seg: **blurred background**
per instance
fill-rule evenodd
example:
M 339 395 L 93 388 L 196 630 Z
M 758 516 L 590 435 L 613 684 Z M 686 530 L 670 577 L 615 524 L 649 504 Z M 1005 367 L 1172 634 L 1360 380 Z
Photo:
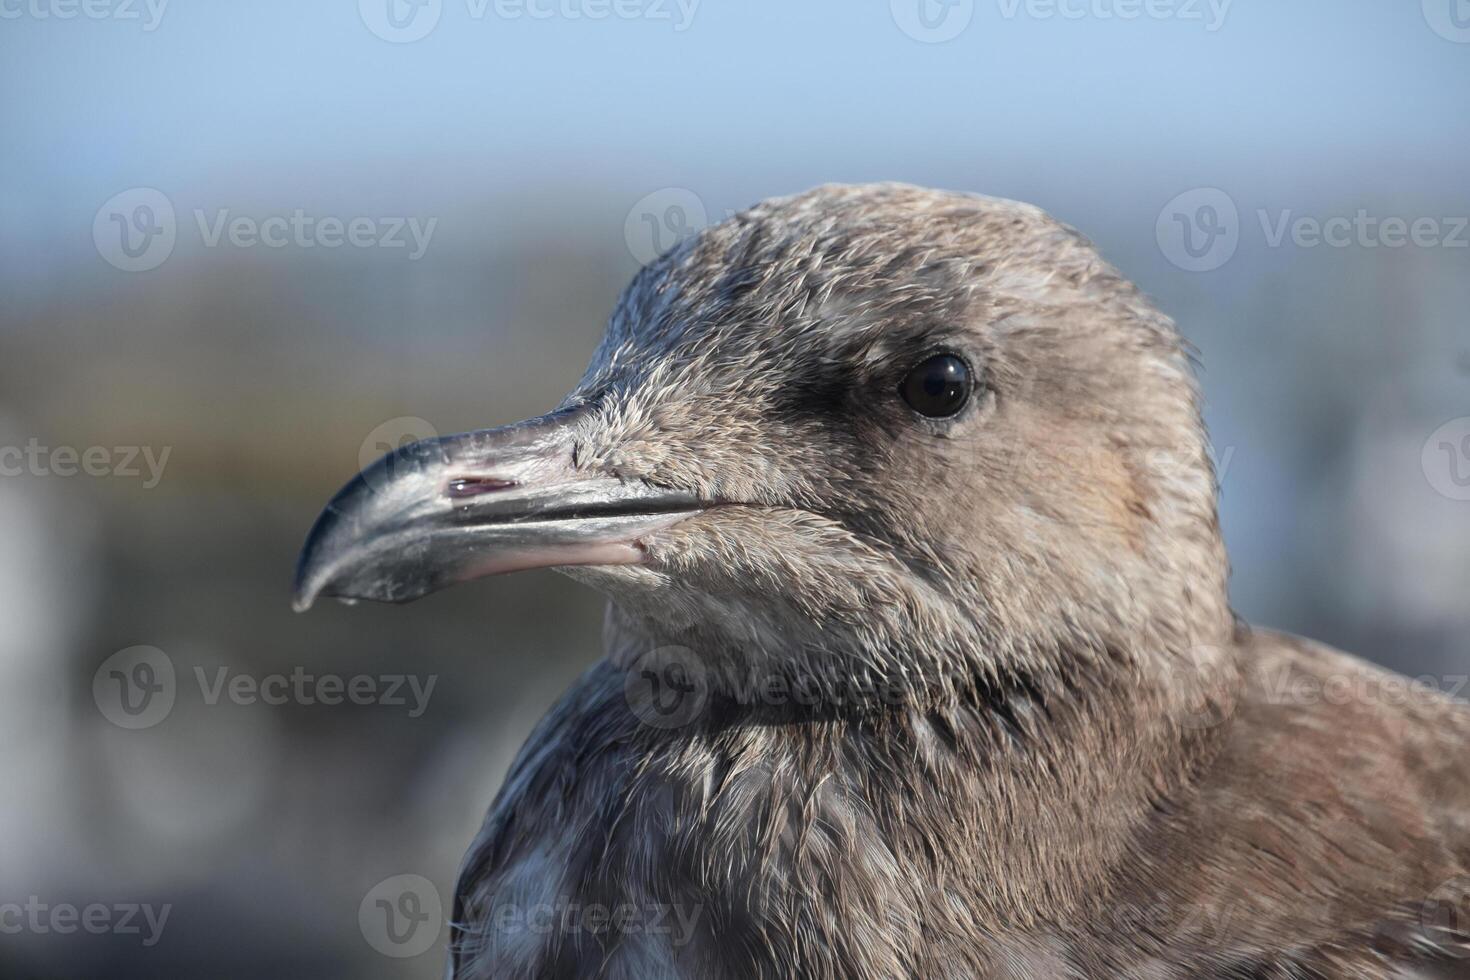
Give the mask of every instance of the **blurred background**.
M 0 0 L 0 786 L 0 977 L 438 977 L 455 870 L 517 746 L 553 698 L 597 655 L 601 600 L 553 572 L 490 580 L 397 608 L 328 604 L 300 617 L 287 604 L 295 552 L 320 506 L 363 462 L 406 439 L 506 422 L 550 409 L 580 375 L 621 286 L 659 248 L 756 200 L 830 181 L 899 180 L 1029 200 L 1081 229 L 1173 316 L 1199 351 L 1240 613 L 1255 622 L 1305 633 L 1450 687 L 1470 669 L 1470 179 L 1470 7 L 1462 0 L 1151 0 L 828 0 L 801 4 L 722 0 L 253 0 Z M 372 704 L 261 696 L 304 674 L 308 693 L 323 678 L 370 677 Z

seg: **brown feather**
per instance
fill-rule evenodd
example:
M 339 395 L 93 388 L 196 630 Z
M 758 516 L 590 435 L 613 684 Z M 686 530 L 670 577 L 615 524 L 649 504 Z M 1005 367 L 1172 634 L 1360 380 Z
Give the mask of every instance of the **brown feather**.
M 1188 353 L 1171 324 L 1077 234 L 1024 204 L 889 185 L 826 188 L 760 205 L 677 246 L 628 286 L 585 378 L 566 402 L 589 410 L 577 461 L 723 503 L 646 539 L 648 565 L 574 570 L 612 597 L 607 654 L 532 733 L 466 860 L 456 901 L 455 977 L 1175 978 L 1441 977 L 1470 975 L 1470 715 L 1464 706 L 1314 643 L 1236 625 L 1230 612 L 1211 470 Z M 904 411 L 895 373 L 935 348 L 962 350 L 984 382 L 962 415 L 941 425 Z M 630 691 L 651 682 L 692 682 L 695 711 L 665 725 Z

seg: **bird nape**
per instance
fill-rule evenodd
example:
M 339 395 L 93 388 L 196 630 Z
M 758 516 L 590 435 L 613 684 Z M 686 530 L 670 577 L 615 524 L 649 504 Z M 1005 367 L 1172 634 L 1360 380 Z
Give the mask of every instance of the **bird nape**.
M 1434 692 L 1380 698 L 1395 677 L 1317 643 L 1245 627 L 1230 611 L 1215 489 L 1188 351 L 1172 324 L 1078 234 L 1026 204 L 896 185 L 828 187 L 758 205 L 688 239 L 639 272 L 620 299 L 584 378 L 553 413 L 525 423 L 406 446 L 363 472 L 334 498 L 309 534 L 297 574 L 297 608 L 322 595 L 403 602 L 466 579 L 529 567 L 556 566 L 611 597 L 605 655 L 539 724 L 512 767 L 460 874 L 449 966 L 453 977 L 1140 977 L 1470 976 L 1470 710 Z

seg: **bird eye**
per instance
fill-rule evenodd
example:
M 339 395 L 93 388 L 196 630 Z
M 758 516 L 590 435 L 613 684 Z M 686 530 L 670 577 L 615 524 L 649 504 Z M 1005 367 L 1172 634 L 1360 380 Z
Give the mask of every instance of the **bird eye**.
M 913 409 L 926 417 L 939 418 L 954 416 L 968 401 L 972 386 L 971 373 L 966 362 L 955 354 L 941 353 L 929 357 L 912 368 L 904 378 L 899 388 L 904 401 Z

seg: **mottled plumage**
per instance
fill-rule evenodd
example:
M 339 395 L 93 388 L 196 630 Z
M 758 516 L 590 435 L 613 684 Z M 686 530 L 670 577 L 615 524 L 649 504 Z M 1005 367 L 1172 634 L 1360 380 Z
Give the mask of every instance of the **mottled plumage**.
M 1237 623 L 1229 608 L 1212 473 L 1188 354 L 1172 324 L 1075 233 L 1028 205 L 884 184 L 827 188 L 762 204 L 685 241 L 639 274 L 622 297 L 584 379 L 552 417 L 492 439 L 495 452 L 473 472 L 493 476 L 508 452 L 531 475 L 565 446 L 568 473 L 666 493 L 658 522 L 567 571 L 611 595 L 606 653 L 529 737 L 465 862 L 454 910 L 453 977 L 1246 978 L 1470 976 L 1470 710 L 1400 680 L 1344 653 Z M 341 558 L 366 531 L 324 529 L 303 560 L 303 591 L 403 599 L 440 585 L 365 580 L 366 558 Z M 960 414 L 938 421 L 909 410 L 897 393 L 906 370 L 941 349 L 964 357 L 978 382 Z M 426 473 L 452 468 L 460 448 L 451 445 Z

